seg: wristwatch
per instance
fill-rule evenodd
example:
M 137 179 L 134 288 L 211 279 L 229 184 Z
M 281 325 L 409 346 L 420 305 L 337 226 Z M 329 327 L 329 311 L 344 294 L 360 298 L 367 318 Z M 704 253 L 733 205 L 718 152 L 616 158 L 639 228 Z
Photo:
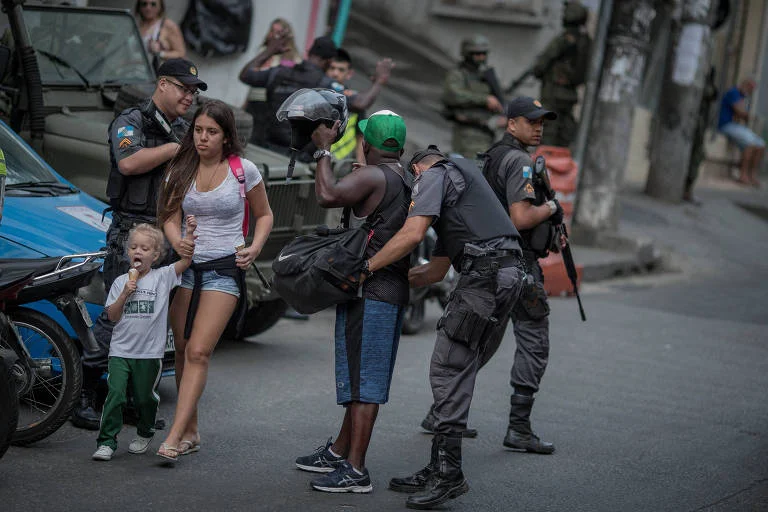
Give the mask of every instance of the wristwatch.
M 328 156 L 326 157 L 331 157 L 332 155 L 330 151 L 324 149 L 320 149 L 315 152 L 314 151 L 313 157 L 315 161 L 317 161 L 322 158 Z
M 362 273 L 365 274 L 366 278 L 369 278 L 373 273 L 369 268 L 369 260 L 367 259 L 363 261 L 363 264 L 361 270 Z

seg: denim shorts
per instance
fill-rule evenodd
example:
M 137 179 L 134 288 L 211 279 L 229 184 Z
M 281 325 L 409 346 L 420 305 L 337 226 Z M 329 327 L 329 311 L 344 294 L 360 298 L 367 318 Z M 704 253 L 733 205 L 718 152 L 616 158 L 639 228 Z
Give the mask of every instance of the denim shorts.
M 765 147 L 765 141 L 746 126 L 735 122 L 731 122 L 724 125 L 719 129 L 724 135 L 741 149 L 743 150 L 747 147 Z
M 240 293 L 239 287 L 236 280 L 232 277 L 223 275 L 213 270 L 202 272 L 202 291 L 218 291 L 230 294 L 239 297 Z M 187 289 L 193 289 L 194 285 L 194 273 L 190 268 L 182 273 L 182 282 L 180 286 Z

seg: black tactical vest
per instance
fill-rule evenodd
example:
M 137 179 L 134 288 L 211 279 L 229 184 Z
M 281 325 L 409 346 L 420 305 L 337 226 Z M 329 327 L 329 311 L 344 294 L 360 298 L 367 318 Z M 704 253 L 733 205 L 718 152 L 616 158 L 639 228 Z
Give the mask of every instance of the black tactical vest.
M 319 67 L 305 61 L 293 67 L 280 66 L 267 84 L 267 101 L 270 108 L 270 112 L 267 133 L 267 140 L 273 144 L 289 148 L 291 140 L 291 129 L 289 122 L 279 122 L 275 115 L 282 103 L 292 94 L 299 89 L 320 87 L 323 80 L 326 76 L 324 71 Z
M 508 237 L 517 240 L 519 235 L 508 214 L 498 201 L 493 191 L 472 160 L 459 158 L 441 164 L 448 173 L 448 166 L 453 165 L 460 171 L 466 185 L 454 207 L 442 207 L 440 216 L 434 227 L 441 243 L 451 261 L 457 265 L 463 253 L 464 245 L 468 243 L 478 244 L 497 238 Z
M 110 160 L 111 168 L 107 186 L 107 194 L 111 207 L 119 213 L 156 217 L 158 195 L 167 162 L 162 163 L 150 171 L 139 175 L 126 176 L 119 172 L 116 159 L 112 148 L 111 141 L 107 140 L 110 145 Z M 142 138 L 141 143 L 143 148 L 154 148 L 170 142 L 180 142 L 189 127 L 187 122 L 179 122 L 172 124 L 163 116 L 170 129 L 169 133 L 155 118 L 155 113 L 162 114 L 150 99 L 138 107 L 132 107 L 123 111 L 120 116 L 136 111 L 141 113 L 141 126 Z M 112 127 L 116 119 L 109 125 L 108 134 L 112 134 Z

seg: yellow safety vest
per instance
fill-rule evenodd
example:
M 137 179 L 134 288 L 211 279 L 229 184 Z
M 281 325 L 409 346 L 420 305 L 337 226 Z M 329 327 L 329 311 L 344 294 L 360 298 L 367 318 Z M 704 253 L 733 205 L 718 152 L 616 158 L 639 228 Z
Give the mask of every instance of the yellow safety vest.
M 356 132 L 357 134 L 356 126 L 358 119 L 358 113 L 350 113 L 346 129 L 341 139 L 331 146 L 331 151 L 335 159 L 340 160 L 350 156 L 354 157 L 357 141 Z

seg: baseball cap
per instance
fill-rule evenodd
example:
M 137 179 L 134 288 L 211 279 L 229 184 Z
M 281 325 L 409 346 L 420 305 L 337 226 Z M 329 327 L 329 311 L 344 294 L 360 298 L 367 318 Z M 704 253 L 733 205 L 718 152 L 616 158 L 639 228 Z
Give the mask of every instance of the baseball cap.
M 329 36 L 322 36 L 315 39 L 307 54 L 315 55 L 324 59 L 331 59 L 337 54 L 337 48 L 335 42 Z
M 403 149 L 406 137 L 406 126 L 401 116 L 389 110 L 382 110 L 374 113 L 367 119 L 362 120 L 358 122 L 358 126 L 366 141 L 374 147 L 383 151 L 395 152 Z
M 190 86 L 195 86 L 203 91 L 207 91 L 207 84 L 198 77 L 198 71 L 196 66 L 189 60 L 178 58 L 169 59 L 162 63 L 157 72 L 157 76 L 167 76 L 177 78 L 182 84 Z
M 506 107 L 506 114 L 508 118 L 513 118 L 522 116 L 530 120 L 536 120 L 543 117 L 548 120 L 554 120 L 558 117 L 556 113 L 545 109 L 539 101 L 530 97 L 517 97 L 509 102 Z

